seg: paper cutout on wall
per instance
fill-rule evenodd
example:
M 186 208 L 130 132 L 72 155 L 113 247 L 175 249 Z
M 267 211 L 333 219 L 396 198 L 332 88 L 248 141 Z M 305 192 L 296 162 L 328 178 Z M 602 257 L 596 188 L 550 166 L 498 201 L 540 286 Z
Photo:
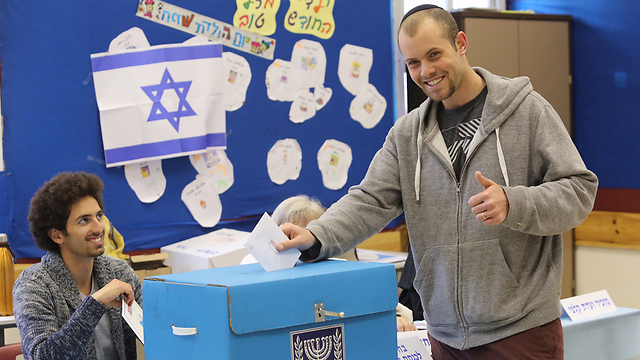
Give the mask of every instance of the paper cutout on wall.
M 315 99 L 314 94 L 305 89 L 301 89 L 301 90 L 297 92 L 295 100 L 292 102 L 289 113 L 289 119 L 294 123 L 301 123 L 315 116 L 316 112 Z
M 314 94 L 315 106 L 317 111 L 321 110 L 324 106 L 328 103 L 332 96 L 332 89 L 330 88 L 326 88 L 322 86 L 318 86 L 314 88 Z
M 298 80 L 299 86 L 306 88 L 312 88 L 324 85 L 327 61 L 324 49 L 319 42 L 303 39 L 294 44 L 291 57 L 291 66 L 295 72 L 295 76 Z
M 352 160 L 352 155 L 351 148 L 346 144 L 336 140 L 328 139 L 321 147 L 317 155 L 318 167 L 321 172 L 324 186 L 329 189 L 334 190 L 339 190 L 346 184 L 348 177 L 348 173 Z
M 225 118 L 223 88 L 210 85 L 223 83 L 224 76 L 221 45 L 212 43 L 191 45 L 177 44 L 155 46 L 143 49 L 134 49 L 123 52 L 92 54 L 91 58 L 97 103 L 100 111 L 100 122 L 107 167 L 180 156 L 201 152 L 214 148 L 224 149 L 226 145 Z
M 184 188 L 181 195 L 181 199 L 197 222 L 203 227 L 213 227 L 220 221 L 222 210 L 222 205 L 218 194 L 214 187 L 211 178 L 206 176 L 199 176 Z
M 189 158 L 192 164 L 199 174 L 211 177 L 211 180 L 214 187 L 219 194 L 223 193 L 233 185 L 234 181 L 234 175 L 233 166 L 223 150 L 210 150 L 201 154 L 190 155 Z
M 382 118 L 385 112 L 387 105 L 385 98 L 377 91 L 376 87 L 371 84 L 368 84 L 361 88 L 360 93 L 352 100 L 349 111 L 352 118 L 360 123 L 364 128 L 369 129 L 375 127 Z
M 265 80 L 267 88 L 267 95 L 270 100 L 275 101 L 294 101 L 297 93 L 299 89 L 298 80 L 292 70 L 291 62 L 279 59 L 277 59 L 267 68 Z
M 274 56 L 276 41 L 265 36 L 246 30 L 238 28 L 218 20 L 210 18 L 186 9 L 170 4 L 165 1 L 151 1 L 142 4 L 141 0 L 136 16 L 194 35 L 205 35 L 211 40 L 222 42 L 223 45 L 261 57 L 272 60 Z
M 373 51 L 370 49 L 353 45 L 347 44 L 342 47 L 339 55 L 338 74 L 340 80 L 344 88 L 352 94 L 357 95 L 361 87 L 369 83 L 369 74 L 373 61 Z
M 223 52 L 223 59 L 226 77 L 224 96 L 225 100 L 225 111 L 234 111 L 240 108 L 245 102 L 247 90 L 249 86 L 252 77 L 250 65 L 244 57 L 231 52 Z
M 122 33 L 112 40 L 109 46 L 108 51 L 113 52 L 131 49 L 151 47 L 144 33 L 140 28 L 136 27 L 132 27 L 132 28 Z
M 288 180 L 296 180 L 300 173 L 302 165 L 302 152 L 299 143 L 294 139 L 287 138 L 289 139 L 278 140 L 270 150 L 269 150 L 267 158 L 267 169 L 271 181 L 279 185 L 283 184 Z
M 323 39 L 328 39 L 333 36 L 335 29 L 335 23 L 333 15 L 333 8 L 336 0 L 319 0 L 301 1 L 290 1 L 290 6 L 285 16 L 285 28 L 291 32 L 301 34 L 310 34 Z
M 237 9 L 233 19 L 233 25 L 239 28 L 244 29 L 263 35 L 271 35 L 275 33 L 276 29 L 276 14 L 280 6 L 280 0 L 236 0 Z
M 154 161 L 148 161 L 126 165 L 124 169 L 125 173 L 125 177 L 129 185 L 141 202 L 146 203 L 151 203 L 156 201 L 163 195 L 166 188 L 166 179 L 162 170 L 162 160 L 156 160 Z

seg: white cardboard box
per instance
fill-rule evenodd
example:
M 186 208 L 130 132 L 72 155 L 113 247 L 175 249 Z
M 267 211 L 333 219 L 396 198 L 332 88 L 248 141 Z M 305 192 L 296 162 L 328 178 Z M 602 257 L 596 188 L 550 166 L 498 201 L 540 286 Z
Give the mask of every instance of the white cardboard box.
M 178 273 L 211 268 L 217 268 L 236 265 L 239 265 L 242 259 L 250 253 L 243 246 L 250 233 L 231 229 L 220 229 L 207 234 L 181 241 L 161 248 L 161 253 L 168 253 L 169 257 L 164 262 L 164 264 L 171 267 L 173 273 Z

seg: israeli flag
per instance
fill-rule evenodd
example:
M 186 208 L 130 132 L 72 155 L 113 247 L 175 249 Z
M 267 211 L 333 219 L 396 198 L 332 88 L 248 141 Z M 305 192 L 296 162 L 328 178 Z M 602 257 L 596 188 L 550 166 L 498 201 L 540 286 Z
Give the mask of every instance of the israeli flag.
M 149 160 L 163 159 L 204 152 L 210 149 L 226 149 L 224 86 L 224 67 L 222 57 L 222 45 L 218 43 L 180 44 L 163 45 L 117 53 L 110 52 L 91 55 L 95 90 L 99 110 L 106 165 L 110 167 Z

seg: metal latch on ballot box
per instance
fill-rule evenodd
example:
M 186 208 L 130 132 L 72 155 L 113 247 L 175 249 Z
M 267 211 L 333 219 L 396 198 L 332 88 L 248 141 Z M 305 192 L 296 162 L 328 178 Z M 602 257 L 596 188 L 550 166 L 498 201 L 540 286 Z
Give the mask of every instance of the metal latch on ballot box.
M 331 316 L 335 317 L 344 318 L 345 316 L 344 312 L 340 312 L 338 313 L 330 311 L 325 310 L 324 307 L 324 303 L 316 303 L 315 305 L 314 303 L 315 317 L 315 322 L 322 322 L 326 321 L 325 316 Z

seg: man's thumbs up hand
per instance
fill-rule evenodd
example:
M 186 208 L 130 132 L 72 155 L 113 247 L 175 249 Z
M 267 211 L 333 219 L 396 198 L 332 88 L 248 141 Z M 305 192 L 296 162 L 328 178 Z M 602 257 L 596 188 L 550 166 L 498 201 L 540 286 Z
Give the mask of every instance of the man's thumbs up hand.
M 484 177 L 479 171 L 475 171 L 475 179 L 483 186 L 485 190 L 474 196 L 469 199 L 469 204 L 472 208 L 472 212 L 475 214 L 478 221 L 482 221 L 486 225 L 497 225 L 503 222 L 507 217 L 509 209 L 509 204 L 505 193 L 501 186 L 489 179 Z

